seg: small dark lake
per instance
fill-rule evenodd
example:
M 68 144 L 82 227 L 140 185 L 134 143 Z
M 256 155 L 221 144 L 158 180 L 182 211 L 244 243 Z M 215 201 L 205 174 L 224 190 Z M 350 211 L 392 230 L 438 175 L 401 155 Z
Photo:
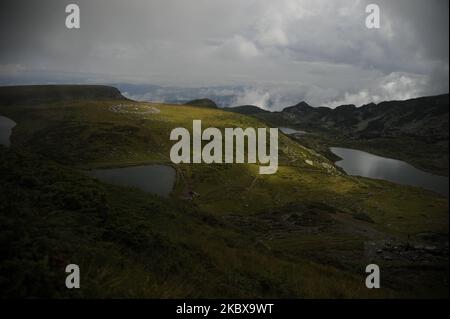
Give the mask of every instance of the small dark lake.
M 90 175 L 104 182 L 122 186 L 133 187 L 139 188 L 143 191 L 165 197 L 169 196 L 174 186 L 176 177 L 176 170 L 170 166 L 162 165 L 145 165 L 143 166 L 136 166 L 120 168 L 104 169 L 95 169 L 88 172 Z
M 362 151 L 337 147 L 331 147 L 330 150 L 336 155 L 343 159 L 334 163 L 343 169 L 348 175 L 360 176 L 391 181 L 399 184 L 410 185 L 424 188 L 448 197 L 449 191 L 449 181 L 448 177 L 438 176 L 422 171 L 403 161 L 387 158 L 375 155 Z
M 0 145 L 9 146 L 10 146 L 10 137 L 12 132 L 12 128 L 17 124 L 15 122 L 8 118 L 0 115 Z

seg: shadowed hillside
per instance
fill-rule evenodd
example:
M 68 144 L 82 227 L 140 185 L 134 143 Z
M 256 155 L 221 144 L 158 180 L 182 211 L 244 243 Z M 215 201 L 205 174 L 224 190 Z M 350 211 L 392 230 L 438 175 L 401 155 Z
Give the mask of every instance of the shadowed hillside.
M 0 147 L 0 236 L 1 240 L 0 283 L 1 296 L 26 297 L 135 297 L 178 298 L 187 297 L 220 298 L 303 298 L 448 297 L 448 199 L 424 189 L 394 184 L 386 181 L 347 176 L 322 155 L 284 134 L 279 134 L 279 171 L 272 175 L 259 175 L 256 164 L 173 164 L 168 156 L 173 142 L 168 139 L 173 128 L 184 127 L 192 132 L 192 120 L 201 119 L 203 127 L 216 127 L 222 131 L 227 127 L 266 127 L 265 123 L 257 118 L 214 108 L 123 100 L 114 88 L 98 87 L 63 86 L 49 94 L 49 87 L 34 88 L 1 88 L 5 100 L 0 99 L 0 114 L 17 122 L 12 132 L 10 148 Z M 176 171 L 176 183 L 168 198 L 161 198 L 133 187 L 113 185 L 90 177 L 89 170 L 153 164 L 172 166 Z M 64 266 L 69 263 L 79 264 L 82 270 L 82 289 L 67 290 L 64 285 Z M 376 262 L 383 270 L 383 289 L 365 289 L 365 266 Z M 15 94 L 29 102 L 19 104 L 11 97 Z M 70 95 L 77 90 L 81 97 Z
M 97 85 L 34 85 L 32 86 L 12 86 L 0 87 L 0 100 L 3 105 L 23 105 L 27 104 L 32 105 L 43 103 L 58 102 L 76 100 L 94 100 L 109 99 L 126 100 L 126 98 L 122 96 L 119 90 L 113 87 Z

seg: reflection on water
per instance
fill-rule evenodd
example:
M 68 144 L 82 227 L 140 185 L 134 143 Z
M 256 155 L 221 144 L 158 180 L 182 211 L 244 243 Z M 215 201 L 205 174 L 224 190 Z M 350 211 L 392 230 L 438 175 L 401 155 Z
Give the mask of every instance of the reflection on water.
M 17 124 L 15 122 L 8 118 L 0 115 L 0 145 L 9 146 L 10 146 L 10 137 L 12 132 L 12 128 Z
M 175 182 L 176 174 L 175 169 L 169 166 L 161 165 L 147 165 L 143 166 L 137 166 L 121 168 L 105 169 L 97 169 L 89 171 L 90 175 L 104 182 L 122 186 L 135 187 L 147 192 L 161 196 L 166 197 L 169 195 L 173 188 Z
M 375 155 L 362 151 L 336 147 L 331 147 L 330 150 L 343 159 L 335 163 L 336 165 L 344 169 L 347 174 L 391 181 L 396 183 L 421 187 L 434 191 L 448 197 L 449 189 L 449 182 L 448 178 L 431 174 L 420 170 L 405 162 Z
M 301 134 L 299 135 L 307 134 L 307 132 L 293 129 L 292 128 L 284 127 L 279 127 L 279 130 L 283 132 L 283 133 L 288 135 L 293 134 Z

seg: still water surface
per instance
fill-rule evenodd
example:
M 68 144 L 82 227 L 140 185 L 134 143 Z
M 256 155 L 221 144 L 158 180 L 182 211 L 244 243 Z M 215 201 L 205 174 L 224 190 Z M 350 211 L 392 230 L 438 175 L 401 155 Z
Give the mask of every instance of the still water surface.
M 12 128 L 17 124 L 15 122 L 8 118 L 0 115 L 0 145 L 8 146 L 9 148 L 10 144 L 10 137 L 12 132 Z
M 449 182 L 448 177 L 437 176 L 420 170 L 407 163 L 402 161 L 374 155 L 363 151 L 337 147 L 331 147 L 330 150 L 343 159 L 334 163 L 343 169 L 347 174 L 391 181 L 400 184 L 416 186 L 431 190 L 448 197 L 449 191 Z
M 167 197 L 173 189 L 176 177 L 175 169 L 170 166 L 162 165 L 146 165 L 142 166 L 137 166 L 120 168 L 104 169 L 96 169 L 89 171 L 90 175 L 104 182 L 122 186 L 135 187 L 147 192 L 158 195 L 163 197 Z
M 279 127 L 279 130 L 283 132 L 283 133 L 288 135 L 293 134 L 301 134 L 299 135 L 307 134 L 307 132 L 293 129 L 292 128 L 284 127 Z

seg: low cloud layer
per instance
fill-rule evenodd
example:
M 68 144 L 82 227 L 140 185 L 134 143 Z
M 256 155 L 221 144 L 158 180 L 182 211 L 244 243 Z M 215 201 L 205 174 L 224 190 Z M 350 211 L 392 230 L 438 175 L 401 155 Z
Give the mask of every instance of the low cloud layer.
M 381 28 L 377 30 L 365 28 L 365 8 L 369 1 L 361 0 L 215 0 L 131 0 L 126 2 L 117 0 L 78 0 L 81 11 L 81 30 L 68 30 L 64 26 L 66 1 L 46 0 L 38 1 L 2 0 L 0 15 L 0 39 L 3 44 L 0 54 L 0 84 L 27 83 L 141 83 L 172 87 L 218 87 L 230 90 L 236 104 L 253 104 L 268 108 L 277 108 L 304 100 L 314 105 L 362 104 L 373 101 L 400 99 L 448 92 L 449 83 L 448 0 L 376 0 L 381 10 Z M 165 99 L 162 90 L 159 98 Z

